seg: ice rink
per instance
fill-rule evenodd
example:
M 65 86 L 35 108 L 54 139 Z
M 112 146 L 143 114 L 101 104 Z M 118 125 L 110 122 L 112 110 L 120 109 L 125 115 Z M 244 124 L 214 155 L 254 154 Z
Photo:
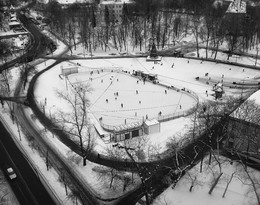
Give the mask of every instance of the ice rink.
M 151 119 L 156 118 L 160 115 L 162 116 L 179 113 L 187 110 L 193 107 L 196 103 L 195 99 L 186 94 L 161 85 L 146 81 L 144 82 L 140 77 L 138 78 L 130 74 L 114 70 L 113 72 L 96 70 L 92 72 L 94 74 L 86 73 L 74 74 L 69 76 L 70 83 L 84 82 L 90 84 L 93 90 L 89 97 L 90 101 L 91 101 L 90 110 L 94 115 L 98 119 L 102 118 L 102 122 L 107 125 L 115 126 L 141 121 L 146 118 Z

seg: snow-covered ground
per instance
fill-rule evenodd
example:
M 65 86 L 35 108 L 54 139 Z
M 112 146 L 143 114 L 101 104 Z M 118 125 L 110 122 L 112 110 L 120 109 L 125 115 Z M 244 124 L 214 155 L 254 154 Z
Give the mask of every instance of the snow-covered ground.
M 123 124 L 125 119 L 130 119 L 134 117 L 137 111 L 137 120 L 142 109 L 147 113 L 147 108 L 156 106 L 152 104 L 159 99 L 164 105 L 178 105 L 172 108 L 171 112 L 180 112 L 179 105 L 184 108 L 188 109 L 194 105 L 194 101 L 182 94 L 176 92 L 165 94 L 164 89 L 160 91 L 156 91 L 154 87 L 144 86 L 141 82 L 137 86 L 136 79 L 129 76 L 126 80 L 122 80 L 122 75 L 117 82 L 116 77 L 117 73 L 110 74 L 104 78 L 105 74 L 96 74 L 91 81 L 88 73 L 83 73 L 84 70 L 89 72 L 98 68 L 108 68 L 119 67 L 126 71 L 140 70 L 154 74 L 158 74 L 159 82 L 179 88 L 185 88 L 194 92 L 198 95 L 200 101 L 214 100 L 212 88 L 215 83 L 220 82 L 241 82 L 249 80 L 254 80 L 255 76 L 259 75 L 259 71 L 251 69 L 244 68 L 222 64 L 221 65 L 211 62 L 196 60 L 192 60 L 166 57 L 162 59 L 162 64 L 154 64 L 150 62 L 146 62 L 146 58 L 125 58 L 81 60 L 74 60 L 70 62 L 73 64 L 79 64 L 82 72 L 69 76 L 69 80 L 73 83 L 77 81 L 89 83 L 93 83 L 93 98 L 91 107 L 91 111 L 98 113 L 102 113 L 107 116 L 103 118 L 111 121 L 110 115 L 116 119 L 121 118 L 121 122 L 115 120 L 116 124 Z M 68 110 L 68 107 L 61 99 L 57 98 L 56 91 L 58 89 L 66 92 L 66 82 L 59 77 L 61 66 L 68 65 L 64 62 L 63 65 L 58 65 L 46 72 L 38 79 L 35 94 L 36 98 L 39 103 L 39 106 L 44 104 L 46 97 L 47 101 L 46 112 L 54 114 L 56 109 Z M 149 137 L 151 142 L 156 139 L 153 144 L 157 144 L 160 138 L 165 138 L 173 136 L 176 132 L 175 119 L 169 122 L 161 124 L 162 128 L 160 133 L 154 135 L 158 137 Z M 241 95 L 241 90 L 225 87 L 225 94 L 224 98 L 229 95 Z M 136 90 L 140 90 L 138 96 L 142 96 L 142 104 L 145 103 L 144 107 L 139 107 Z M 109 87 L 110 93 L 106 89 L 111 83 L 110 79 L 113 74 L 115 80 L 112 85 L 117 87 Z M 135 98 L 136 104 L 127 104 L 127 99 Z M 177 128 L 178 132 L 188 126 L 184 122 L 182 126 Z M 119 92 L 119 96 L 116 101 L 113 92 Z M 160 110 L 155 110 L 153 116 L 157 115 Z M 196 80 L 195 77 L 199 77 L 207 80 Z M 131 110 L 129 113 L 121 112 L 121 108 L 125 111 Z M 173 95 L 165 100 L 161 97 L 169 97 L 166 95 Z M 124 103 L 124 108 L 119 107 L 121 103 Z M 160 146 L 165 147 L 163 141 Z M 130 91 L 132 95 L 127 96 Z M 126 96 L 121 99 L 121 95 Z M 108 103 L 104 100 L 108 98 Z M 173 103 L 168 103 L 170 99 Z M 119 114 L 114 112 L 119 110 Z M 103 78 L 103 84 L 100 82 Z M 99 102 L 100 104 L 93 104 Z M 143 89 L 147 87 L 147 90 Z M 165 135 L 167 132 L 167 137 Z
M 204 159 L 202 172 L 200 172 L 200 163 L 186 173 L 184 177 L 180 180 L 174 188 L 171 186 L 162 193 L 153 203 L 153 205 L 168 205 L 166 204 L 175 205 L 175 204 L 182 205 L 186 205 L 190 204 L 195 205 L 232 205 L 230 204 L 242 205 L 257 204 L 256 196 L 253 190 L 252 184 L 249 179 L 242 165 L 236 162 L 231 163 L 230 159 L 220 156 L 218 159 L 221 165 L 220 168 L 215 158 L 209 166 L 209 159 L 208 157 Z M 248 172 L 250 176 L 254 180 L 256 184 L 256 188 L 259 189 L 259 181 L 260 173 L 254 169 L 248 168 Z M 208 193 L 215 180 L 218 176 L 222 171 L 223 173 L 217 185 L 211 194 Z M 225 191 L 227 184 L 231 179 L 231 181 L 224 196 L 223 195 Z M 190 188 L 193 182 L 193 187 L 191 193 Z
M 246 80 L 255 80 L 259 75 L 259 71 L 245 68 L 196 60 L 192 60 L 175 58 L 163 58 L 162 64 L 155 64 L 148 62 L 143 58 L 131 58 L 115 59 L 99 59 L 77 60 L 69 62 L 73 64 L 80 63 L 82 70 L 87 69 L 105 67 L 113 68 L 114 67 L 120 67 L 130 72 L 133 70 L 141 70 L 153 74 L 158 74 L 159 81 L 165 84 L 174 86 L 178 88 L 186 88 L 194 92 L 198 95 L 200 101 L 214 100 L 212 88 L 213 84 L 218 81 L 231 82 L 242 82 Z M 73 153 L 48 132 L 43 132 L 56 149 L 68 160 L 77 172 L 81 173 L 84 180 L 92 186 L 97 195 L 103 198 L 117 197 L 124 193 L 122 190 L 122 184 L 115 189 L 108 188 L 108 181 L 103 181 L 97 173 L 97 164 L 87 162 L 87 166 L 83 167 L 81 164 L 80 158 Z M 63 89 L 66 93 L 66 81 L 59 78 L 61 64 L 54 67 L 41 76 L 37 83 L 35 93 L 36 99 L 41 107 L 47 98 L 46 113 L 50 115 L 54 114 L 58 108 L 66 109 L 66 105 L 55 96 L 55 89 Z M 158 148 L 159 152 L 165 151 L 165 145 L 168 139 L 173 136 L 180 138 L 187 129 L 190 123 L 189 117 L 186 117 L 162 123 L 160 132 L 147 136 L 148 141 L 146 141 L 147 146 L 153 146 Z M 30 157 L 32 161 L 37 162 L 38 169 L 42 172 L 45 178 L 53 188 L 65 205 L 74 203 L 65 195 L 65 191 L 62 183 L 58 182 L 58 177 L 54 170 L 46 171 L 46 166 L 44 161 L 22 136 L 22 141 L 19 142 Z M 7 114 L 6 108 L 0 110 L 8 124 L 15 133 L 17 140 L 19 140 L 18 133 L 14 130 L 18 129 L 12 123 Z M 96 147 L 98 152 L 105 153 L 106 148 L 112 145 L 105 144 L 100 138 Z M 229 95 L 240 95 L 242 90 L 233 89 L 225 87 L 225 94 L 224 98 Z M 50 60 L 37 65 L 37 71 L 44 69 L 54 61 Z M 70 76 L 69 78 L 73 83 L 76 78 L 88 76 L 82 72 L 78 75 Z M 58 50 L 52 55 L 55 56 L 65 47 L 57 41 L 58 45 Z M 45 129 L 37 120 L 33 122 L 39 127 L 39 131 Z M 109 52 L 104 52 L 100 50 L 97 55 L 108 56 Z M 129 83 L 122 84 L 120 89 L 128 89 Z M 156 99 L 159 95 L 155 94 L 148 97 L 152 101 Z M 236 58 L 237 61 L 244 62 L 246 58 Z M 28 116 L 32 114 L 29 108 L 27 108 Z M 199 77 L 205 80 L 196 80 L 195 77 Z M 207 198 L 207 190 L 204 195 L 199 195 Z M 17 76 L 18 72 L 16 69 L 13 75 Z M 223 54 L 223 59 L 228 58 Z M 133 92 L 137 88 L 131 88 Z M 186 204 L 194 202 L 190 200 Z M 118 184 L 123 183 L 118 180 Z M 188 102 L 189 105 L 194 102 Z M 64 65 L 68 65 L 67 61 Z M 176 95 L 179 99 L 181 97 Z M 133 186 L 128 188 L 130 190 Z M 185 106 L 183 101 L 182 105 Z M 14 77 L 14 83 L 16 78 Z M 165 93 L 162 93 L 165 97 Z M 190 193 L 186 187 L 188 193 Z

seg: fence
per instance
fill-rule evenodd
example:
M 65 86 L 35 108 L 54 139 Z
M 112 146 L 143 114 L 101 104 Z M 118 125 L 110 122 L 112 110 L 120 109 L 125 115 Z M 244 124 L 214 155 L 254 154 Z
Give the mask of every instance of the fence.
M 135 128 L 131 125 L 134 123 L 115 126 L 109 125 L 104 124 L 101 120 L 100 123 L 101 127 L 105 130 L 109 132 L 113 132 L 117 133 L 118 132 L 116 128 L 121 127 L 120 132 L 124 131 L 128 131 L 129 129 L 138 128 L 142 126 L 143 124 L 143 120 L 135 123 L 133 124 L 137 124 Z M 180 117 L 184 117 L 189 115 L 193 113 L 196 110 L 191 108 L 191 109 L 175 113 L 167 115 L 163 115 L 159 116 L 156 118 L 159 122 L 163 122 L 175 119 Z M 181 92 L 190 96 L 196 101 L 196 104 L 195 106 L 196 108 L 199 103 L 199 98 L 196 93 L 192 91 L 185 88 L 179 89 L 175 87 L 167 85 L 161 83 L 157 83 L 162 86 L 167 87 L 170 89 L 173 89 L 177 91 L 177 92 Z

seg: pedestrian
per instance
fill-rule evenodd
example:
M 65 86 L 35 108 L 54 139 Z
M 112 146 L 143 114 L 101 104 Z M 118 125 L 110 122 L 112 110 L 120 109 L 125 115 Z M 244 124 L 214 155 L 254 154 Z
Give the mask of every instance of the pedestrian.
M 187 61 L 188 63 L 189 65 L 189 60 Z
M 135 112 L 135 116 L 137 116 L 137 112 Z
M 100 154 L 98 152 L 98 156 L 97 154 L 98 157 L 98 161 L 100 158 Z
M 136 90 L 136 94 L 138 94 L 138 90 Z
M 117 79 L 117 83 L 119 80 L 120 79 Z
M 139 82 L 139 80 L 137 80 L 137 85 Z
M 206 89 L 206 94 L 208 98 L 208 91 Z
M 224 78 L 224 75 L 222 73 L 222 78 Z
M 172 69 L 174 66 L 174 62 L 172 65 Z
M 123 103 L 121 103 L 121 108 L 123 108 Z
M 141 104 L 141 101 L 139 101 L 139 104 Z
M 106 103 L 108 103 L 108 99 L 106 99 Z
M 115 100 L 117 100 L 117 97 L 115 97 Z
M 181 110 L 182 108 L 181 104 L 180 106 L 179 106 Z
M 165 94 L 167 94 L 167 90 L 165 90 Z
M 243 71 L 244 73 L 244 68 Z
M 146 119 L 148 119 L 148 115 L 146 113 Z
M 162 114 L 161 110 L 159 113 L 159 116 L 163 115 Z
M 126 118 L 125 120 L 125 125 L 126 123 Z
M 102 78 L 101 83 L 103 83 L 103 79 Z

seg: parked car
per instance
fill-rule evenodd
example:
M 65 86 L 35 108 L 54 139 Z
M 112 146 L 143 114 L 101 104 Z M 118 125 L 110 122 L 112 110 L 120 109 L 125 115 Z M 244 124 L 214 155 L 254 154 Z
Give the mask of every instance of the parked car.
M 13 168 L 10 167 L 6 169 L 7 174 L 9 178 L 9 179 L 14 180 L 17 176 L 14 171 Z

